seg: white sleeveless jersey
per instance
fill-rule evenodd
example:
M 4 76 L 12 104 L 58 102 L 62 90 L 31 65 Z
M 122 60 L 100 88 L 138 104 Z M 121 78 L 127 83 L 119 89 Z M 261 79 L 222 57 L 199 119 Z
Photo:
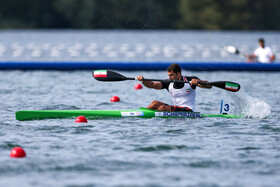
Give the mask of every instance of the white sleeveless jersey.
M 183 88 L 177 89 L 176 90 L 173 86 L 174 83 L 172 81 L 169 85 L 168 90 L 171 96 L 173 103 L 173 105 L 183 107 L 187 107 L 193 110 L 194 112 L 195 108 L 195 104 L 196 90 L 191 87 L 190 83 L 185 83 Z M 188 81 L 184 76 L 183 77 L 184 81 Z
M 254 54 L 258 57 L 258 61 L 264 63 L 270 63 L 270 59 L 273 54 L 271 48 L 267 47 L 263 48 L 262 47 L 258 47 L 255 51 Z

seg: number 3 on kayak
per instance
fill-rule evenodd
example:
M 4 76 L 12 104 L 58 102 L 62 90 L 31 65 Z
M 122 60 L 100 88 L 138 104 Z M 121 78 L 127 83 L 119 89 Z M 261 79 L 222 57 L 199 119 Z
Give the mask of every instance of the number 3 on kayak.
M 229 101 L 225 100 L 221 100 L 221 103 L 220 114 L 226 114 L 230 113 L 231 109 L 231 105 Z

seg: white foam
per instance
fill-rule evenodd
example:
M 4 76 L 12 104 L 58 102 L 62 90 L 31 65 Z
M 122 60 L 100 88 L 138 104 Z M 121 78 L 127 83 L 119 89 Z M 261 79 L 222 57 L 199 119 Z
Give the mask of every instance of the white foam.
M 230 97 L 234 102 L 235 107 L 234 109 L 234 113 L 243 115 L 245 117 L 259 119 L 267 117 L 271 112 L 271 109 L 269 104 L 264 101 L 260 99 L 254 98 L 250 96 L 243 92 L 235 93 L 228 92 Z

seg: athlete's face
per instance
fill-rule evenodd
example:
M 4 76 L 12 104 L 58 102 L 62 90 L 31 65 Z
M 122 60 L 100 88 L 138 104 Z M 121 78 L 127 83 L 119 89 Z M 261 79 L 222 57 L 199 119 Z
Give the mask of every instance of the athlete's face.
M 170 80 L 180 80 L 181 76 L 180 72 L 177 73 L 177 74 L 172 71 L 171 72 L 167 72 Z

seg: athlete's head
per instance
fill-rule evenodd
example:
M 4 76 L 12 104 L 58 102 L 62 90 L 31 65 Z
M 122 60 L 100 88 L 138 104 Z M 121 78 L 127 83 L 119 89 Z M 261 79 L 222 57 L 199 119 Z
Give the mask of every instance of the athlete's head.
M 259 41 L 259 47 L 260 45 L 263 49 L 265 45 L 265 42 L 263 38 L 261 38 L 257 41 Z
M 175 64 L 171 64 L 167 69 L 168 75 L 170 80 L 180 80 L 181 78 L 181 68 L 178 64 L 174 63 Z

